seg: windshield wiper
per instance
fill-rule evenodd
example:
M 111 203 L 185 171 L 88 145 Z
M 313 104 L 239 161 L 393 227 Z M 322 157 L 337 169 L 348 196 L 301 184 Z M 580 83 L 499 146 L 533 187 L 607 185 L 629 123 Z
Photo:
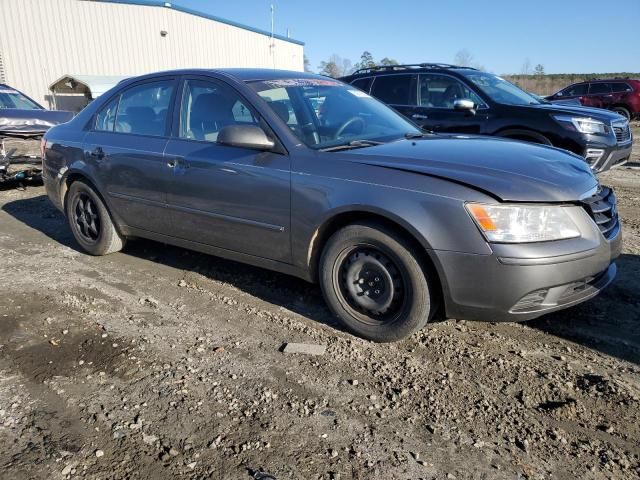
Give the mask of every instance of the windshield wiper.
M 320 149 L 320 151 L 326 152 L 342 150 L 360 148 L 371 146 L 380 145 L 384 144 L 384 142 L 369 140 L 354 140 L 346 144 L 339 145 Z
M 404 138 L 407 139 L 415 139 L 429 137 L 435 135 L 436 135 L 436 133 L 432 131 L 426 130 L 423 132 L 409 132 L 405 133 Z

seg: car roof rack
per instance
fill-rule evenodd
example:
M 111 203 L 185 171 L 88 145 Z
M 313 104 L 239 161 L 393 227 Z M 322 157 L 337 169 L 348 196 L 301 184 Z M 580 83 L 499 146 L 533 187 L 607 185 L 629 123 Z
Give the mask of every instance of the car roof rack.
M 476 70 L 471 67 L 466 67 L 443 63 L 421 63 L 417 64 L 410 64 L 388 65 L 381 65 L 370 67 L 361 68 L 352 73 L 352 75 L 375 72 L 386 71 L 408 70 L 413 69 L 439 69 L 462 68 Z

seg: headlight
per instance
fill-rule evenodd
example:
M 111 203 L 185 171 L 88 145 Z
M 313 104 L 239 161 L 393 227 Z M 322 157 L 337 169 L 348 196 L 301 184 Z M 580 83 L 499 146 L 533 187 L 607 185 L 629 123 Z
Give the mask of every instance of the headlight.
M 565 115 L 554 115 L 553 118 L 566 128 L 572 130 L 587 134 L 608 134 L 610 130 L 606 124 L 600 121 L 587 117 L 577 117 Z
M 563 206 L 507 205 L 493 205 L 472 203 L 465 204 L 467 210 L 488 241 L 502 243 L 517 243 L 549 241 L 579 237 L 580 231 L 567 213 L 568 207 Z

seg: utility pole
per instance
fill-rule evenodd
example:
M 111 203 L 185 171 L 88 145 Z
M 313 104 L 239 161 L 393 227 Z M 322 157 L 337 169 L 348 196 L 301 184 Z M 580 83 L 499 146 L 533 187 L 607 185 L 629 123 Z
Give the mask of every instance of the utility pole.
M 271 21 L 271 43 L 270 48 L 272 57 L 273 69 L 275 69 L 275 49 L 274 28 L 274 5 L 272 4 L 270 5 Z

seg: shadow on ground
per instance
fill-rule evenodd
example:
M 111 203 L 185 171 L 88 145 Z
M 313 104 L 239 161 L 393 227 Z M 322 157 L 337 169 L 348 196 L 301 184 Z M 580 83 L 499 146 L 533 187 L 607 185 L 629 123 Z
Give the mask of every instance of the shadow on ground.
M 610 287 L 597 297 L 586 303 L 527 322 L 528 326 L 621 359 L 640 364 L 640 255 L 623 254 L 618 260 L 618 277 Z M 318 287 L 290 276 L 147 240 L 136 240 L 128 243 L 122 257 L 125 263 L 127 255 L 202 275 L 211 280 L 225 283 L 269 303 L 283 307 L 318 322 L 338 329 L 342 329 L 325 305 Z M 53 240 L 74 249 L 80 250 L 69 229 L 65 217 L 52 206 L 45 195 L 9 202 L 3 206 L 3 210 L 26 225 L 43 233 Z
M 228 284 L 246 293 L 272 304 L 280 306 L 318 322 L 342 330 L 341 326 L 327 308 L 323 300 L 319 287 L 294 277 L 236 262 L 145 239 L 135 239 L 128 242 L 122 254 L 125 263 L 127 255 L 161 264 L 177 269 L 197 273 L 211 280 Z M 1 208 L 6 212 L 24 224 L 43 233 L 53 240 L 83 253 L 73 237 L 63 214 L 53 206 L 45 195 L 36 197 L 8 202 Z
M 617 261 L 618 275 L 612 285 L 594 299 L 569 309 L 549 314 L 526 324 L 531 327 L 624 360 L 640 364 L 640 255 L 622 254 Z

